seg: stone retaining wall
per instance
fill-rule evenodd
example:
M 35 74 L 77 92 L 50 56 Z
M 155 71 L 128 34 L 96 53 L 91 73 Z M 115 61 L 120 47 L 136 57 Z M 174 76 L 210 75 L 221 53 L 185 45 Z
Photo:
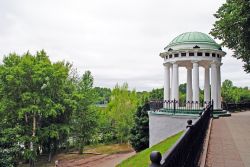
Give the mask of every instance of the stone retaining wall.
M 188 120 L 190 119 L 193 120 L 193 124 L 198 117 L 199 116 L 185 115 L 179 115 L 177 116 L 169 115 L 162 113 L 149 112 L 149 143 L 150 147 L 166 139 L 166 138 L 171 136 L 181 131 L 186 129 L 187 121 Z

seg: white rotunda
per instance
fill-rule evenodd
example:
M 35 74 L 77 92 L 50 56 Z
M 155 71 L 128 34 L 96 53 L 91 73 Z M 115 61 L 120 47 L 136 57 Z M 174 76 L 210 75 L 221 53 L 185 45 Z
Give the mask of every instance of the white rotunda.
M 179 101 L 179 67 L 183 67 L 186 68 L 187 81 L 186 90 L 186 102 L 194 102 L 199 103 L 199 89 L 200 81 L 199 76 L 200 74 L 199 67 L 204 67 L 204 101 L 207 102 L 213 100 L 214 105 L 214 109 L 221 110 L 221 70 L 220 70 L 222 63 L 221 64 L 222 58 L 227 54 L 220 48 L 222 47 L 218 44 L 210 37 L 206 34 L 199 32 L 187 32 L 180 35 L 173 39 L 160 55 L 164 60 L 164 101 L 174 100 Z

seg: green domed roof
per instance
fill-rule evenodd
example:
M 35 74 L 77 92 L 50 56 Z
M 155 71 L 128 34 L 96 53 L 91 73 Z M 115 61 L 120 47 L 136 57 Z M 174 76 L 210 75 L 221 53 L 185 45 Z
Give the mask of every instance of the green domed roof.
M 169 48 L 173 46 L 180 45 L 184 45 L 186 44 L 191 45 L 189 44 L 197 45 L 201 44 L 203 45 L 210 46 L 212 50 L 213 49 L 219 49 L 222 47 L 214 41 L 211 37 L 206 34 L 199 32 L 187 32 L 182 34 L 181 34 L 172 40 L 169 44 L 165 49 Z

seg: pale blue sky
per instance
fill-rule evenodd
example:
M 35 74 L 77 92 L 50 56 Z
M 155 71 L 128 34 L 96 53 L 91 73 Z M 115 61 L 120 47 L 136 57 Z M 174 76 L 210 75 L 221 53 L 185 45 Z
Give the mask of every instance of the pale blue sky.
M 168 0 L 126 0 L 121 1 L 115 0 L 45 0 L 41 1 L 35 0 L 0 0 L 0 58 L 11 52 L 15 52 L 21 54 L 28 50 L 33 53 L 38 50 L 44 49 L 53 61 L 62 60 L 71 61 L 81 74 L 86 70 L 91 70 L 94 76 L 96 86 L 110 87 L 114 87 L 116 83 L 128 82 L 129 86 L 138 90 L 149 90 L 153 88 L 162 87 L 163 83 L 163 62 L 159 56 L 165 46 L 175 37 L 183 32 L 192 31 L 197 31 L 209 33 L 215 20 L 213 15 L 221 4 L 226 0 L 191 0 L 187 1 L 179 0 L 172 1 Z M 223 49 L 228 53 L 223 60 L 222 73 L 222 80 L 231 79 L 236 86 L 250 86 L 250 75 L 245 73 L 242 68 L 242 63 L 231 56 L 232 52 L 225 48 Z M 186 73 L 184 69 L 180 69 L 180 83 L 186 82 Z M 203 84 L 203 70 L 201 70 L 200 82 L 201 88 Z

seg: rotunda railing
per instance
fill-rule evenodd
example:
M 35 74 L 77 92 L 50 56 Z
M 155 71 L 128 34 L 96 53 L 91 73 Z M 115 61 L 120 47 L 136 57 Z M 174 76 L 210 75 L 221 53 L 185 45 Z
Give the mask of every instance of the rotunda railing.
M 162 101 L 158 100 L 150 101 L 150 111 L 155 112 L 163 112 L 171 114 L 201 114 L 199 113 L 205 109 L 210 102 L 189 101 L 185 102 L 181 102 L 177 100 L 173 99 L 175 100 L 168 100 Z

